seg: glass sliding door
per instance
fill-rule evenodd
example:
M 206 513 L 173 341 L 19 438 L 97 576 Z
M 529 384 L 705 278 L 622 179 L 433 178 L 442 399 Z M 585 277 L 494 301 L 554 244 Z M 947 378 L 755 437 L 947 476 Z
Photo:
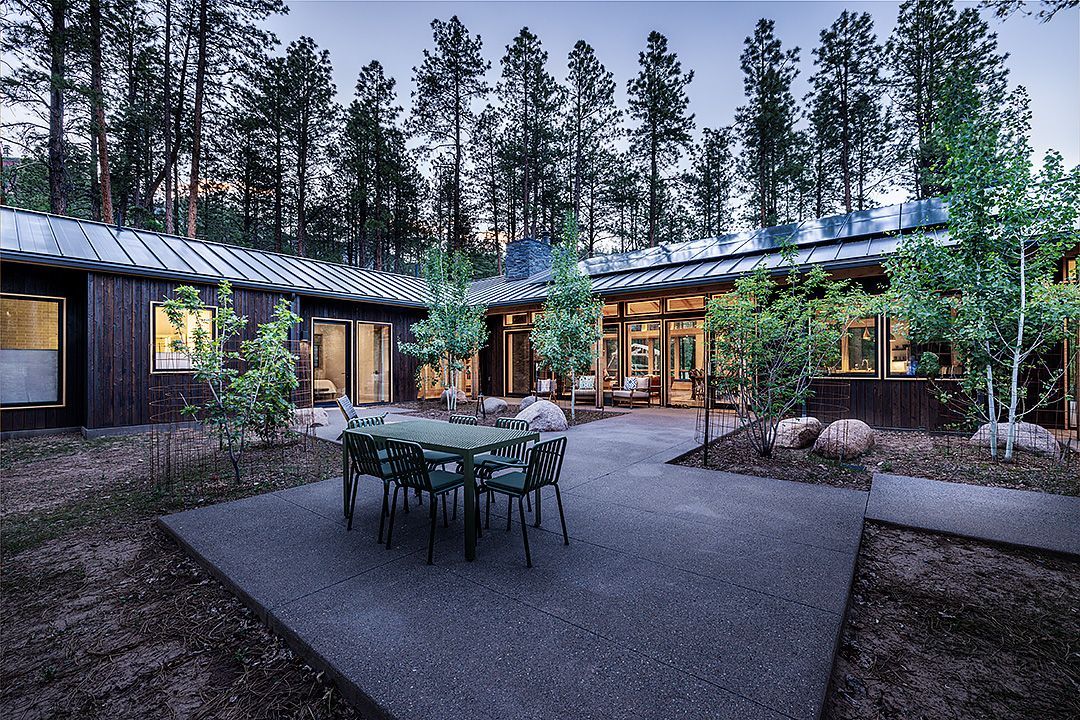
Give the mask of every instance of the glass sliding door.
M 529 331 L 505 332 L 506 370 L 506 380 L 505 384 L 507 393 L 511 395 L 527 395 L 532 392 L 533 362 Z
M 312 334 L 312 381 L 313 399 L 315 403 L 330 403 L 342 395 L 351 395 L 351 365 L 350 336 L 351 324 L 347 321 L 314 320 Z
M 629 362 L 629 375 L 637 377 L 646 376 L 656 376 L 660 374 L 661 362 L 661 326 L 659 321 L 654 322 L 632 323 L 626 323 L 626 334 L 627 354 Z
M 392 327 L 388 325 L 357 322 L 357 403 L 381 403 L 390 401 L 392 376 L 391 365 L 391 343 Z
M 599 361 L 601 372 L 603 392 L 608 394 L 619 387 L 620 377 L 619 326 L 615 324 L 603 325 L 603 331 Z
M 679 406 L 702 406 L 704 397 L 705 357 L 706 348 L 704 320 L 678 320 L 668 322 L 667 404 Z

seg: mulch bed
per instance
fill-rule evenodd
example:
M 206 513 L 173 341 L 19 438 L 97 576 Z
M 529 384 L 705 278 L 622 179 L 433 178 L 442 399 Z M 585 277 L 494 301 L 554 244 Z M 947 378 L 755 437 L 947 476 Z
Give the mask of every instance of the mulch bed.
M 827 720 L 930 719 L 996 720 L 1002 718 L 1080 718 L 1080 561 L 969 540 L 867 523 L 863 537 L 852 596 L 834 668 L 825 713 Z
M 78 435 L 6 441 L 3 448 L 4 500 L 3 562 L 0 566 L 3 657 L 0 664 L 0 718 L 78 717 L 131 719 L 155 717 L 272 718 L 358 718 L 333 687 L 301 661 L 242 604 L 181 551 L 153 524 L 156 515 L 321 479 L 340 471 L 340 447 L 310 438 L 286 449 L 296 464 L 276 471 L 280 449 L 254 449 L 251 460 L 259 473 L 237 486 L 227 468 L 219 465 L 166 490 L 147 479 L 147 436 L 128 436 L 88 442 Z M 88 469 L 86 481 L 70 493 L 58 476 L 67 467 Z M 42 492 L 42 482 L 62 491 L 59 501 Z
M 477 403 L 471 401 L 463 403 L 459 402 L 456 410 L 452 413 L 447 411 L 443 402 L 435 400 L 430 401 L 415 401 L 395 404 L 395 407 L 410 409 L 409 417 L 443 420 L 447 420 L 451 414 L 458 414 L 476 416 L 479 425 L 494 426 L 496 419 L 500 417 L 514 417 L 519 411 L 518 405 L 509 403 L 507 411 L 498 415 L 489 414 L 485 416 L 477 412 Z M 614 412 L 601 412 L 592 408 L 583 408 L 579 406 L 576 410 L 576 420 L 571 423 L 569 407 L 563 408 L 570 426 L 582 425 L 591 422 L 617 416 L 621 413 Z
M 859 458 L 841 463 L 821 457 L 806 449 L 775 448 L 772 458 L 762 458 L 753 450 L 744 434 L 736 432 L 710 443 L 708 469 L 765 477 L 867 490 L 874 472 L 920 477 L 944 481 L 1080 496 L 1080 454 L 1067 452 L 1061 460 L 1017 450 L 1011 463 L 993 459 L 986 448 L 971 447 L 964 436 L 913 431 L 890 431 L 876 430 L 875 446 Z M 698 449 L 674 461 L 679 464 L 705 468 L 702 451 Z

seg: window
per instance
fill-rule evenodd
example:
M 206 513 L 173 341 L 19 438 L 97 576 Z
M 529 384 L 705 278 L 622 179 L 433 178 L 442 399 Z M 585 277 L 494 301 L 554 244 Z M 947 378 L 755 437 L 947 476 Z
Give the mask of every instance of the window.
M 661 362 L 661 347 L 660 322 L 649 322 L 647 323 L 629 323 L 626 327 L 626 340 L 628 348 L 629 372 L 631 376 L 659 375 Z
M 854 320 L 841 336 L 840 361 L 836 366 L 828 369 L 828 375 L 877 376 L 877 317 Z
M 928 372 L 933 372 L 936 377 L 958 377 L 964 372 L 949 343 L 931 343 L 921 344 L 913 343 L 909 340 L 907 323 L 899 319 L 889 318 L 887 324 L 889 335 L 889 354 L 887 370 L 889 377 L 925 377 Z M 938 367 L 930 369 L 919 366 L 925 354 L 929 352 L 935 354 L 938 359 Z
M 504 316 L 504 325 L 511 326 L 526 325 L 531 322 L 531 313 L 518 313 L 514 314 L 509 314 Z
M 626 315 L 641 315 L 656 314 L 660 312 L 660 300 L 645 300 L 645 301 L 626 302 Z
M 613 384 L 619 383 L 619 325 L 604 325 L 601 347 L 600 364 L 603 375 L 603 390 L 608 391 L 614 390 Z
M 1070 258 L 1065 261 L 1064 277 L 1067 282 L 1080 283 L 1080 273 L 1078 273 L 1078 258 Z
M 0 403 L 5 407 L 20 407 L 62 405 L 64 401 L 64 361 L 63 352 L 65 311 L 63 299 L 5 295 L 0 298 Z
M 705 296 L 693 296 L 695 297 L 675 298 L 666 299 L 666 308 L 668 312 L 673 312 L 704 309 L 705 305 Z
M 603 306 L 602 313 L 604 317 L 614 317 L 619 315 L 619 308 L 618 303 L 605 303 Z
M 169 321 L 162 303 L 152 303 L 152 372 L 186 372 L 192 369 L 191 360 L 182 348 L 189 348 L 189 343 L 193 340 L 195 332 L 200 327 L 209 333 L 213 333 L 214 308 L 209 308 L 198 311 L 190 311 L 185 314 L 181 328 L 175 328 Z
M 392 327 L 388 325 L 358 322 L 356 326 L 357 338 L 357 404 L 389 402 L 391 398 L 391 357 Z

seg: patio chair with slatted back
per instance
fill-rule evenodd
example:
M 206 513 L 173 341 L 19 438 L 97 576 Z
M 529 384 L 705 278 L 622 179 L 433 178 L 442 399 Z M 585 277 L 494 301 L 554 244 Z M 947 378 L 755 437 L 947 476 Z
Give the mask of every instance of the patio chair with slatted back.
M 475 456 L 474 461 L 475 472 L 478 488 L 477 493 L 483 492 L 487 498 L 488 512 L 488 520 L 490 516 L 490 494 L 483 488 L 483 481 L 497 472 L 515 468 L 522 469 L 526 467 L 529 440 L 525 440 L 500 450 L 498 454 L 492 453 L 483 453 Z M 495 428 L 510 429 L 524 431 L 529 431 L 528 421 L 515 418 L 498 418 L 495 422 Z M 455 490 L 453 502 L 453 510 L 452 517 L 456 519 L 458 498 Z M 533 510 L 530 501 L 529 510 Z M 462 470 L 459 465 L 458 471 Z
M 476 426 L 478 422 L 475 416 L 464 415 L 460 414 L 452 414 L 449 419 L 450 424 L 458 424 Z
M 411 490 L 417 490 L 430 496 L 430 520 L 428 554 L 428 564 L 432 564 L 438 497 L 443 497 L 444 526 L 447 526 L 445 495 L 463 486 L 464 478 L 461 474 L 442 470 L 429 470 L 422 448 L 418 443 L 387 439 L 386 444 L 391 475 L 391 480 L 394 484 L 393 496 L 390 505 L 389 525 L 387 532 L 387 549 L 392 549 L 392 533 L 395 519 L 398 488 L 403 488 L 406 494 Z
M 368 427 L 385 424 L 385 412 L 383 416 L 354 417 L 348 421 L 346 429 L 351 429 L 363 427 Z M 347 474 L 343 479 L 343 489 L 346 506 L 346 516 L 348 516 L 348 512 L 347 508 L 349 499 L 350 489 L 350 479 Z M 344 431 L 337 437 L 340 441 L 344 436 Z M 383 460 L 386 456 L 383 452 Z
M 343 395 L 336 400 L 337 405 L 344 416 L 347 422 L 358 417 L 355 407 L 350 399 L 347 395 Z
M 388 513 L 389 490 L 392 478 L 391 468 L 384 452 L 380 452 L 373 437 L 363 433 L 349 433 L 344 437 L 350 461 L 348 472 L 349 478 L 346 484 L 346 504 L 347 530 L 351 530 L 360 475 L 367 475 L 381 481 L 383 485 L 383 494 L 378 538 L 381 544 L 385 518 Z
M 548 486 L 554 487 L 561 521 L 564 545 L 569 545 L 568 537 L 558 481 L 560 476 L 566 445 L 566 437 L 560 437 L 535 444 L 530 450 L 527 467 L 523 470 L 518 470 L 495 476 L 485 481 L 485 487 L 490 491 L 508 495 L 508 514 L 507 531 L 511 526 L 513 499 L 517 499 L 524 546 L 528 568 L 532 566 L 525 519 L 524 499 L 530 494 Z

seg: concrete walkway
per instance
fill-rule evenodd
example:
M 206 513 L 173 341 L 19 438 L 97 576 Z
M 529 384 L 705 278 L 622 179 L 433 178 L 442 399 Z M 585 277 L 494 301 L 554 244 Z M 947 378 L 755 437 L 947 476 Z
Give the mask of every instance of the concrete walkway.
M 535 568 L 525 567 L 519 526 L 506 533 L 504 514 L 495 513 L 472 563 L 464 562 L 460 519 L 438 530 L 434 566 L 426 566 L 427 513 L 400 514 L 392 551 L 376 543 L 380 486 L 361 487 L 353 532 L 343 528 L 339 479 L 168 516 L 160 523 L 317 666 L 327 670 L 352 700 L 369 713 L 404 718 L 816 718 L 824 699 L 856 556 L 868 494 L 830 487 L 745 477 L 664 464 L 693 446 L 694 412 L 639 408 L 628 414 L 571 428 L 562 482 L 571 543 L 563 547 L 553 495 L 545 498 L 544 529 L 529 529 Z
M 866 513 L 866 518 L 893 524 L 1075 555 L 1080 555 L 1080 498 L 1029 491 L 981 486 L 875 473 Z

